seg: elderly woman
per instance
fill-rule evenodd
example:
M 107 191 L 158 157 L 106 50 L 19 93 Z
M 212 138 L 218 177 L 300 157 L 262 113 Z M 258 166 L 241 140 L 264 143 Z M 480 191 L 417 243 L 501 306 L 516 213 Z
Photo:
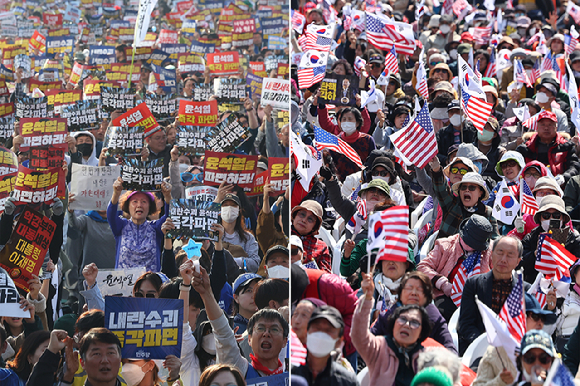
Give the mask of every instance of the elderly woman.
M 433 184 L 437 199 L 438 199 L 443 213 L 442 222 L 439 229 L 438 238 L 447 237 L 456 234 L 462 221 L 474 214 L 478 214 L 488 219 L 493 227 L 492 240 L 498 237 L 497 223 L 496 219 L 492 216 L 492 209 L 483 203 L 489 196 L 488 190 L 484 181 L 480 174 L 473 172 L 469 172 L 464 175 L 461 181 L 457 182 L 452 185 L 452 191 L 449 190 L 444 178 L 438 158 L 436 156 L 428 163 L 431 167 Z
M 353 317 L 351 332 L 352 343 L 369 368 L 370 385 L 406 385 L 410 384 L 417 371 L 417 357 L 425 348 L 420 344 L 428 338 L 431 329 L 428 315 L 424 308 L 416 304 L 398 307 L 388 319 L 385 336 L 373 336 L 368 328 L 370 313 L 373 303 L 374 284 L 371 275 L 363 273 L 362 288 L 365 294 L 360 300 L 359 309 L 355 313 Z
M 314 260 L 319 268 L 331 273 L 332 269 L 332 265 L 330 253 L 328 247 L 325 242 L 315 237 L 318 233 L 322 224 L 323 208 L 319 203 L 313 200 L 305 200 L 297 206 L 293 207 L 291 213 L 292 235 L 298 236 L 301 240 L 303 244 L 305 258 L 309 260 Z
M 431 332 L 429 337 L 438 342 L 454 353 L 458 353 L 454 344 L 446 322 L 436 306 L 432 303 L 433 295 L 432 296 L 433 288 L 430 279 L 423 272 L 414 271 L 405 273 L 400 280 L 400 284 L 394 295 L 396 300 L 393 305 L 380 315 L 376 322 L 371 328 L 371 333 L 375 335 L 385 335 L 387 331 L 388 321 L 389 317 L 400 307 L 411 305 L 417 305 L 423 307 L 428 315 L 431 327 Z M 382 261 L 383 264 L 387 263 L 391 266 L 390 262 Z

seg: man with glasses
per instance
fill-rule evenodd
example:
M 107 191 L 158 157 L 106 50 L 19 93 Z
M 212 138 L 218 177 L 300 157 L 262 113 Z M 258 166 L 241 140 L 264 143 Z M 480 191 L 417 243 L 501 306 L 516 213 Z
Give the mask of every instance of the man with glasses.
M 161 158 L 163 159 L 163 176 L 164 178 L 169 176 L 168 166 L 171 159 L 171 151 L 174 147 L 167 143 L 167 139 L 165 131 L 160 125 L 157 128 L 146 134 L 145 140 L 147 147 L 142 150 L 142 156 L 145 160 L 150 161 Z

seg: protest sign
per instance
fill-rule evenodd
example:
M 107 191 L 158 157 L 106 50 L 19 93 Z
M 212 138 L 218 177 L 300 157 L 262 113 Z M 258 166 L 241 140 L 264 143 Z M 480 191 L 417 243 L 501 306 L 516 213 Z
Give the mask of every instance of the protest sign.
M 267 77 L 267 73 L 265 67 L 265 63 L 263 62 L 249 62 L 250 69 L 251 69 L 253 74 L 260 77 Z
M 3 176 L 17 172 L 18 168 L 18 160 L 16 155 L 11 150 L 4 147 L 0 146 L 0 176 Z
M 202 43 L 198 41 L 194 41 L 192 45 L 190 47 L 190 52 L 196 54 L 203 56 L 206 54 L 214 53 L 216 48 L 214 44 L 208 44 Z
M 278 63 L 277 74 L 278 77 L 287 78 L 289 74 L 290 70 L 290 65 L 287 63 Z
M 140 154 L 141 150 L 143 147 L 143 141 L 144 131 L 142 127 L 138 126 L 133 127 L 109 126 L 105 135 L 103 147 L 107 149 L 108 155 L 123 156 L 128 156 Z
M 213 94 L 213 87 L 211 84 L 199 83 L 193 85 L 192 92 L 192 100 L 195 101 L 203 102 L 204 101 L 208 101 L 209 99 Z
M 75 200 L 69 204 L 69 208 L 89 211 L 90 210 L 97 210 L 102 211 L 107 209 L 108 202 L 113 193 L 113 184 L 121 173 L 121 165 L 111 166 L 92 166 L 73 163 L 71 173 L 71 180 L 70 191 L 75 194 Z
M 264 18 L 260 20 L 260 22 L 262 29 L 262 34 L 264 38 L 268 37 L 271 35 L 280 35 L 285 28 L 288 28 L 288 22 L 281 17 L 275 17 L 271 18 Z
M 189 46 L 185 44 L 174 43 L 176 44 L 161 44 L 159 48 L 170 56 L 166 59 L 166 63 L 171 63 L 176 65 L 180 57 L 187 56 L 189 53 Z
M 268 178 L 269 173 L 267 169 L 266 171 L 256 174 L 255 178 L 254 179 L 253 186 L 249 188 L 244 188 L 244 193 L 245 191 L 246 196 L 251 197 L 262 196 L 263 194 L 263 188 L 267 178 Z
M 27 282 L 32 279 L 32 275 L 38 275 L 53 236 L 56 225 L 52 220 L 27 206 L 20 215 L 17 223 L 13 230 L 9 240 L 0 253 L 0 266 L 5 269 L 14 282 L 16 286 L 28 292 L 29 291 Z
M 14 131 L 14 118 L 12 117 L 10 118 L 0 118 L 0 143 L 5 144 L 8 139 L 12 138 L 12 135 Z
M 261 104 L 263 106 L 270 105 L 275 108 L 286 109 L 288 108 L 290 101 L 289 97 L 290 93 L 290 81 L 282 79 L 274 78 L 264 78 L 262 87 Z
M 238 52 L 234 51 L 228 52 L 207 54 L 206 61 L 206 66 L 209 67 L 211 74 L 215 76 L 234 75 L 239 73 L 239 56 Z
M 268 43 L 267 45 L 268 49 L 275 50 L 281 50 L 285 49 L 288 43 L 287 44 L 287 39 L 277 36 L 269 36 L 268 39 Z
M 160 127 L 144 101 L 137 106 L 112 121 L 112 125 L 119 126 L 126 126 L 130 127 L 137 126 L 141 126 L 143 129 L 146 136 L 155 131 Z
M 30 318 L 30 311 L 24 311 L 20 306 L 20 296 L 12 279 L 7 271 L 0 267 L 0 316 L 14 318 Z
M 32 48 L 32 50 L 37 50 L 41 52 L 45 52 L 46 42 L 46 37 L 36 30 L 35 30 L 33 35 L 32 36 L 29 41 L 29 49 Z
M 173 93 L 177 93 L 177 85 L 176 72 L 173 70 L 168 70 L 160 66 L 151 63 L 152 72 L 149 79 L 149 87 L 148 91 L 154 92 L 159 87 L 167 94 Z
M 29 86 L 32 90 L 33 89 L 37 88 L 44 93 L 51 90 L 60 90 L 56 92 L 63 91 L 59 89 L 62 87 L 62 82 L 58 80 L 54 81 L 44 81 L 36 80 L 32 78 L 32 79 L 29 80 Z
M 68 151 L 68 147 L 65 143 L 61 145 L 43 146 L 31 148 L 29 158 L 29 167 L 35 170 L 44 169 L 61 168 L 63 164 L 66 151 Z
M 328 74 L 323 80 L 321 84 L 319 97 L 322 102 L 326 104 L 331 104 L 341 106 L 354 106 L 356 103 L 356 96 L 359 91 L 359 80 L 355 75 L 349 76 L 344 76 L 333 74 Z
M 151 47 L 137 47 L 135 51 L 135 55 L 134 60 L 136 61 L 138 60 L 145 61 L 149 59 L 153 51 Z M 125 52 L 126 52 L 127 57 L 131 57 L 132 55 L 132 48 L 127 48 Z
M 204 59 L 200 56 L 193 54 L 183 56 L 179 58 L 179 70 L 181 74 L 186 74 L 194 72 L 198 72 L 203 73 L 205 69 L 205 63 Z
M 146 272 L 144 268 L 116 268 L 118 269 L 103 270 L 99 270 L 97 274 L 96 282 L 102 295 L 105 296 L 116 296 L 133 297 L 133 288 L 137 279 Z
M 246 97 L 246 82 L 244 79 L 216 78 L 214 81 L 214 94 L 217 98 L 218 102 L 222 103 L 239 104 L 243 104 Z
M 241 126 L 235 115 L 231 114 L 215 128 L 212 136 L 207 143 L 207 148 L 214 152 L 227 153 L 231 153 L 250 137 L 249 129 Z
M 243 188 L 252 188 L 256 170 L 258 156 L 253 156 L 214 152 L 206 150 L 204 162 L 204 184 L 211 186 L 218 186 L 223 182 L 230 184 L 235 184 Z
M 105 327 L 115 334 L 121 342 L 122 352 L 122 358 L 141 359 L 164 359 L 169 355 L 181 356 L 183 320 L 183 299 L 165 299 L 105 296 Z
M 218 188 L 207 186 L 193 186 L 185 189 L 185 195 L 186 199 L 201 201 L 208 201 L 213 202 L 217 196 L 218 192 Z
M 83 82 L 83 99 L 88 100 L 96 99 L 100 99 L 101 87 L 121 87 L 121 83 L 116 81 L 94 80 L 90 80 L 88 79 Z
M 272 117 L 274 121 L 275 126 L 277 129 L 281 129 L 284 126 L 290 123 L 290 112 L 287 110 L 279 110 L 275 109 L 277 110 L 273 110 Z
M 73 47 L 74 43 L 74 37 L 69 35 L 70 36 L 50 36 L 46 38 L 46 55 L 51 58 L 53 58 L 58 55 L 61 55 L 67 52 L 72 52 Z
M 36 204 L 43 203 L 52 203 L 53 199 L 58 195 L 60 174 L 63 173 L 62 168 L 55 168 L 44 170 L 35 170 L 19 165 L 17 177 L 14 186 L 14 190 L 13 197 L 18 204 L 25 204 L 32 203 Z
M 21 98 L 16 98 L 16 102 L 14 103 L 15 109 L 15 113 L 17 118 L 36 118 L 47 117 L 52 116 L 52 109 L 48 105 L 48 101 L 46 97 L 36 98 L 26 96 Z
M 218 121 L 218 104 L 216 100 L 201 102 L 194 102 L 181 99 L 179 104 L 178 119 L 179 123 L 183 125 L 204 126 L 215 126 Z
M 3 103 L 5 104 L 0 104 L 0 117 L 2 118 L 9 117 L 13 116 L 15 112 L 13 103 Z
M 153 191 L 160 190 L 163 177 L 163 158 L 159 158 L 151 161 L 144 162 L 139 159 L 133 158 L 127 158 L 122 167 L 121 176 L 123 180 L 123 189 L 128 190 Z
M 135 105 L 136 96 L 135 89 L 117 88 L 100 86 L 101 94 L 101 106 L 105 111 L 110 112 L 117 110 L 128 110 L 132 109 Z
M 289 182 L 289 159 L 286 157 L 271 157 L 268 159 L 269 181 L 272 185 L 272 192 L 277 194 L 285 192 L 288 186 Z
M 177 108 L 177 98 L 173 95 L 165 95 L 145 94 L 145 101 L 148 108 L 154 116 L 156 120 L 163 120 L 170 119 Z
M 169 230 L 168 233 L 169 237 L 181 239 L 184 238 L 192 238 L 196 240 L 207 240 L 217 241 L 218 234 L 211 231 L 211 226 L 218 221 L 221 210 L 221 205 L 217 203 L 209 201 L 202 201 L 183 199 L 172 199 L 170 205 L 170 211 L 169 215 L 175 225 L 175 229 Z
M 269 73 L 274 70 L 277 70 L 278 66 L 278 64 L 282 62 L 283 58 L 279 57 L 281 56 L 270 55 L 265 58 L 264 62 L 265 66 L 265 70 L 268 74 Z
M 249 94 L 249 97 L 252 98 L 256 95 L 261 96 L 263 80 L 263 78 L 252 74 L 248 74 L 246 77 L 246 85 L 247 83 L 246 89 Z
M 88 100 L 83 100 L 63 107 L 61 111 L 60 116 L 67 119 L 67 124 L 70 132 L 86 130 L 93 130 L 98 128 L 99 126 L 102 115 L 100 107 L 96 101 Z
M 174 44 L 178 43 L 178 31 L 175 31 L 166 29 L 162 29 L 160 32 L 157 43 L 162 44 Z
M 20 145 L 20 150 L 27 151 L 29 147 L 33 147 L 54 145 L 65 144 L 65 139 L 67 135 L 67 120 L 62 118 L 25 118 L 20 120 L 20 134 L 24 139 L 24 143 Z
M 63 22 L 63 15 L 59 13 L 60 14 L 53 14 L 43 13 L 43 22 L 46 27 L 58 27 L 62 26 Z
M 64 106 L 75 104 L 77 102 L 82 100 L 82 90 L 50 90 L 45 92 L 44 92 L 47 99 L 47 103 L 49 107 L 52 106 L 55 114 L 60 114 Z
M 200 157 L 204 155 L 207 148 L 207 144 L 208 138 L 213 131 L 213 128 L 200 126 L 180 126 L 182 125 L 176 127 L 176 140 L 175 144 L 179 147 L 180 154 L 196 156 Z
M 134 65 L 131 73 L 131 64 L 114 63 L 109 66 L 111 66 L 111 70 L 106 72 L 106 76 L 107 80 L 111 81 L 128 82 L 131 76 L 131 82 L 139 82 L 141 74 L 140 73 L 141 65 Z

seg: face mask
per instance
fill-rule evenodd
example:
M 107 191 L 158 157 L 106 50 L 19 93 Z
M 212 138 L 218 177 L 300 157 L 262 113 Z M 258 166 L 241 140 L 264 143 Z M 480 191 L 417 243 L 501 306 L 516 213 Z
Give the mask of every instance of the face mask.
M 481 169 L 483 168 L 482 163 L 481 161 L 473 161 L 474 166 L 478 169 L 479 174 L 481 174 L 483 170 Z
M 451 27 L 449 25 L 445 24 L 444 24 L 440 26 L 440 31 L 444 34 L 446 34 L 450 32 Z
M 373 175 L 372 180 L 382 180 L 386 182 L 388 184 L 390 180 L 390 176 L 380 177 L 382 176 L 374 176 Z
M 452 49 L 449 53 L 450 58 L 453 60 L 457 60 L 458 54 L 457 49 Z
M 546 103 L 549 101 L 549 97 L 543 92 L 538 92 L 536 95 L 536 102 L 539 103 Z
M 542 228 L 545 232 L 549 232 L 548 231 L 550 227 L 550 221 L 552 220 L 541 220 L 541 224 Z M 562 220 L 559 220 L 559 228 L 563 227 L 562 226 Z M 541 198 L 543 198 L 542 196 Z
M 276 279 L 288 279 L 290 276 L 290 269 L 281 265 L 277 265 L 277 266 L 267 268 L 268 276 L 269 278 Z
M 354 122 L 342 122 L 341 125 L 342 130 L 346 133 L 345 134 L 349 135 L 355 132 L 356 130 L 356 123 Z
M 331 336 L 326 333 L 322 332 L 316 332 L 307 334 L 307 348 L 309 353 L 315 357 L 322 358 L 330 354 L 334 350 L 337 340 L 333 339 Z
M 531 190 L 533 190 L 535 186 L 536 180 L 536 178 L 534 177 L 524 177 L 524 179 Z
M 204 351 L 211 355 L 215 355 L 216 353 L 216 347 L 215 342 L 214 333 L 211 333 L 202 337 L 202 347 Z
M 488 130 L 483 130 L 482 134 L 478 132 L 478 140 L 482 142 L 488 142 L 492 140 L 494 135 L 494 132 L 486 131 Z
M 134 386 L 139 384 L 143 379 L 146 373 L 142 371 L 142 366 L 137 365 L 132 363 L 127 363 L 122 365 L 122 369 L 121 374 L 123 378 L 126 382 L 128 386 Z
M 451 116 L 450 116 L 449 120 L 452 125 L 455 126 L 459 126 L 461 123 L 461 115 L 459 114 L 455 114 Z
M 573 71 L 574 77 L 580 77 L 580 72 L 576 71 Z
M 180 174 L 186 172 L 187 170 L 191 165 L 190 165 L 183 163 L 184 164 L 179 164 L 179 170 Z
M 92 153 L 92 144 L 86 143 L 81 144 L 77 145 L 77 150 L 82 153 L 83 156 L 87 157 L 91 155 Z
M 529 31 L 530 36 L 534 35 L 537 31 L 535 27 L 534 28 L 530 28 Z
M 222 220 L 226 222 L 226 223 L 230 223 L 235 222 L 239 215 L 239 208 L 237 207 L 232 206 L 228 206 L 226 207 L 222 207 L 221 210 L 221 214 Z

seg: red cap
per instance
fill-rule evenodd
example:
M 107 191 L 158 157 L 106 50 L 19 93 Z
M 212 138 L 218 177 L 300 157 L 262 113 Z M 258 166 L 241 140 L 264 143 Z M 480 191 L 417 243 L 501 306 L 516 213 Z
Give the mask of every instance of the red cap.
M 463 32 L 461 35 L 460 40 L 461 43 L 468 42 L 473 42 L 474 40 L 474 38 L 471 33 L 467 32 Z
M 538 117 L 538 121 L 542 119 L 547 119 L 552 120 L 552 121 L 557 123 L 557 118 L 556 114 L 550 111 L 547 111 L 545 110 L 540 112 Z

